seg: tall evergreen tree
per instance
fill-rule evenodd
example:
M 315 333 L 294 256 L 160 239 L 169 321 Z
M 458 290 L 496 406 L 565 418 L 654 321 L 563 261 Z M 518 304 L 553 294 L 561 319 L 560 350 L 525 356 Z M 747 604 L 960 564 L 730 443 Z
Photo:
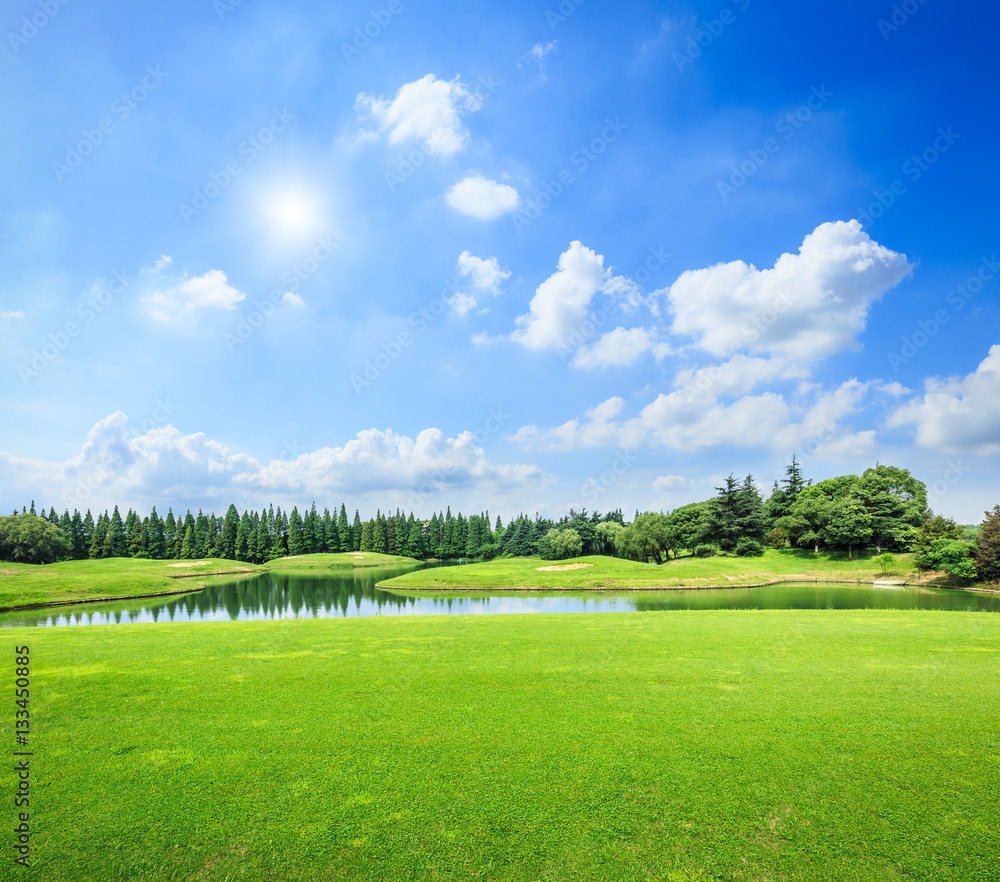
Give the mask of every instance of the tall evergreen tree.
M 763 502 L 752 475 L 748 474 L 740 488 L 737 498 L 737 504 L 738 510 L 736 523 L 739 539 L 763 544 L 767 529 L 767 522 Z
M 168 507 L 168 513 L 164 520 L 164 548 L 162 557 L 168 559 L 173 557 L 173 549 L 176 541 L 177 527 L 175 517 L 172 511 L 172 507 Z
M 306 513 L 303 519 L 303 546 L 306 553 L 314 553 L 319 550 L 317 542 L 317 516 L 315 502 L 313 502 L 310 511 Z
M 251 529 L 251 520 L 246 510 L 242 516 L 237 530 L 236 547 L 236 559 L 240 561 L 249 561 Z
M 351 531 L 351 551 L 357 551 L 361 550 L 363 527 L 357 508 L 356 510 Z
M 409 526 L 407 541 L 403 551 L 403 555 L 419 559 L 423 559 L 426 555 L 424 547 L 422 525 L 414 520 Z
M 973 555 L 978 576 L 983 581 L 991 583 L 1000 583 L 1000 506 L 996 506 L 992 511 L 985 512 L 985 517 L 981 525 Z
M 289 516 L 288 535 L 288 555 L 293 556 L 300 555 L 305 553 L 305 549 L 302 519 L 297 509 L 297 506 L 294 506 Z
M 220 557 L 231 560 L 235 559 L 237 534 L 240 522 L 240 517 L 235 506 L 231 503 L 228 508 L 223 522 L 220 549 L 221 553 Z
M 339 546 L 336 550 L 342 552 L 346 552 L 351 551 L 353 547 L 352 540 L 352 533 L 346 511 L 346 505 L 342 503 L 338 519 L 337 526 L 338 530 Z
M 386 533 L 384 519 L 379 513 L 373 523 L 371 543 L 371 551 L 383 554 L 387 553 Z
M 734 476 L 730 474 L 727 478 L 724 486 L 716 488 L 718 495 L 712 500 L 707 508 L 699 541 L 716 543 L 724 551 L 734 551 L 741 537 L 739 522 L 741 510 L 740 487 Z
M 328 553 L 338 553 L 340 550 L 340 538 L 338 533 L 337 522 L 330 513 L 329 509 L 325 509 L 323 517 L 323 528 L 324 540 L 322 550 Z
M 481 544 L 481 534 L 479 518 L 473 515 L 469 519 L 467 531 L 467 535 L 464 552 L 465 556 L 471 558 L 478 557 Z
M 134 558 L 148 558 L 148 552 L 147 546 L 148 538 L 147 532 L 148 526 L 148 518 L 143 522 L 139 522 L 138 526 L 134 526 L 132 530 L 128 548 L 128 556 Z
M 86 540 L 87 534 L 85 524 L 80 515 L 79 511 L 75 509 L 73 515 L 71 523 L 71 531 L 72 555 L 74 559 L 86 559 L 88 550 Z

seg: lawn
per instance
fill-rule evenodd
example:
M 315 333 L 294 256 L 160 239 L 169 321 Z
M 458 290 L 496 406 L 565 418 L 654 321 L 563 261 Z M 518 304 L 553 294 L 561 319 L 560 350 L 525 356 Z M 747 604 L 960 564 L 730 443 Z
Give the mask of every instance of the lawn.
M 63 603 L 200 589 L 215 574 L 251 574 L 267 571 L 305 573 L 364 566 L 381 566 L 413 562 L 410 558 L 372 553 L 343 553 L 339 554 L 315 554 L 279 559 L 260 566 L 231 560 L 209 559 L 194 561 L 177 561 L 118 558 L 64 562 L 46 565 L 0 563 L 0 610 L 26 605 L 59 602 Z
M 1000 616 L 984 613 L 763 611 L 549 616 L 423 617 L 5 630 L 6 646 L 31 645 L 33 879 L 48 882 L 200 880 L 866 880 L 995 880 L 1000 841 L 995 809 L 1000 802 Z M 8 833 L 3 878 L 16 878 Z M 11 744 L 13 708 L 2 716 L 3 738 Z M 14 829 L 13 804 L 7 799 L 5 828 Z M 4 789 L 15 789 L 8 762 Z
M 849 559 L 843 554 L 813 554 L 807 551 L 767 549 L 763 557 L 751 558 L 719 557 L 702 558 L 686 557 L 659 565 L 639 563 L 606 556 L 587 556 L 565 561 L 551 561 L 534 558 L 513 558 L 463 566 L 416 571 L 379 583 L 386 588 L 447 590 L 452 589 L 608 589 L 730 586 L 765 583 L 779 580 L 792 581 L 831 580 L 869 582 L 883 576 L 870 557 Z M 888 578 L 914 578 L 912 555 L 900 553 L 897 565 Z

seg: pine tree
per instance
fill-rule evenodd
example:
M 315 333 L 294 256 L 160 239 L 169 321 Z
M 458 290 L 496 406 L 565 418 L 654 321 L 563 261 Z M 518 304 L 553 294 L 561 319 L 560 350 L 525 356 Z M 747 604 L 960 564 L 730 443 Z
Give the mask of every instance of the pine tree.
M 143 558 L 148 557 L 147 542 L 148 517 L 145 522 L 140 522 L 137 527 L 133 528 L 131 538 L 129 542 L 128 553 L 130 557 L 137 558 Z
M 95 522 L 90 510 L 88 509 L 83 520 L 83 542 L 85 549 L 83 557 L 89 557 L 90 550 L 94 532 L 96 528 Z
M 177 532 L 177 525 L 171 506 L 164 520 L 164 529 L 163 533 L 164 539 L 164 545 L 162 557 L 168 559 L 173 557 L 173 551 L 176 540 Z
M 74 555 L 73 529 L 72 520 L 67 509 L 59 520 L 59 528 L 65 537 L 69 545 L 67 556 L 69 559 L 73 559 Z
M 204 554 L 207 557 L 217 558 L 221 557 L 219 545 L 221 541 L 221 527 L 220 522 L 213 512 L 208 519 L 208 523 L 206 532 Z
M 150 557 L 154 559 L 162 559 L 165 552 L 165 544 L 163 523 L 157 513 L 154 505 L 148 518 L 150 519 L 147 528 L 147 551 Z
M 466 557 L 474 558 L 478 556 L 481 543 L 481 534 L 478 516 L 470 516 L 468 524 L 467 535 L 464 552 Z
M 385 523 L 383 517 L 380 512 L 377 512 L 376 518 L 373 522 L 371 544 L 371 550 L 381 554 L 385 554 L 387 549 Z
M 108 528 L 108 532 L 105 538 L 104 547 L 106 551 L 111 551 L 104 556 L 122 557 L 127 556 L 127 546 L 125 536 L 124 525 L 117 506 L 115 506 Z
M 248 514 L 244 511 L 237 529 L 236 550 L 236 559 L 240 561 L 249 561 L 249 547 L 251 532 L 251 522 Z
M 304 553 L 314 553 L 320 549 L 317 546 L 317 534 L 316 523 L 317 515 L 314 501 L 310 510 L 303 519 L 303 543 Z
M 748 474 L 743 483 L 737 495 L 737 513 L 736 526 L 738 531 L 739 539 L 763 544 L 767 530 L 767 522 L 763 502 L 752 475 Z
M 88 555 L 92 560 L 104 557 L 104 540 L 108 533 L 108 514 L 105 510 L 104 514 L 97 516 L 97 521 L 90 535 L 90 547 L 88 550 Z
M 786 469 L 785 477 L 783 481 L 783 489 L 789 497 L 789 502 L 794 501 L 795 498 L 806 485 L 803 476 L 801 468 L 797 461 L 796 455 L 793 453 L 791 464 Z
M 352 540 L 352 534 L 346 511 L 346 506 L 342 502 L 337 524 L 340 544 L 336 551 L 345 552 L 351 551 L 353 547 Z
M 372 550 L 372 541 L 373 525 L 371 520 L 367 520 L 362 526 L 360 533 L 360 545 L 359 550 L 362 552 L 368 552 Z
M 426 555 L 424 548 L 422 525 L 415 521 L 409 526 L 407 542 L 403 553 L 407 556 L 418 559 L 423 559 Z
M 267 552 L 267 560 L 273 560 L 285 556 L 286 550 L 283 539 L 282 529 L 277 519 L 275 521 L 275 529 L 271 537 L 271 545 Z
M 72 555 L 74 559 L 85 559 L 87 556 L 87 533 L 85 523 L 81 517 L 79 511 L 75 509 L 71 523 L 71 527 Z
M 978 578 L 984 582 L 993 583 L 1000 582 L 1000 506 L 996 506 L 992 511 L 985 512 L 985 518 L 981 525 L 973 555 L 975 561 Z
M 298 512 L 297 506 L 293 508 L 289 517 L 288 532 L 288 554 L 291 556 L 301 555 L 305 553 L 305 549 L 302 518 Z
M 193 525 L 185 528 L 181 547 L 180 556 L 181 559 L 193 559 L 195 546 L 194 529 Z
M 211 556 L 211 548 L 209 542 L 209 521 L 200 508 L 197 517 L 195 520 L 195 556 L 199 558 Z
M 322 550 L 328 553 L 338 553 L 340 550 L 340 538 L 338 532 L 337 522 L 332 516 L 329 509 L 325 509 L 323 519 L 324 542 Z
M 223 522 L 220 551 L 223 558 L 231 560 L 235 559 L 237 534 L 240 522 L 240 517 L 235 506 L 232 503 L 228 508 Z
M 124 532 L 126 549 L 130 549 L 132 545 L 135 532 L 139 528 L 141 528 L 141 521 L 136 513 L 130 508 L 124 520 Z
M 734 551 L 741 537 L 739 522 L 741 509 L 740 492 L 741 488 L 731 473 L 727 478 L 724 486 L 716 488 L 718 495 L 708 503 L 704 524 L 698 542 L 714 542 L 724 551 Z
M 396 521 L 394 517 L 390 516 L 386 518 L 385 533 L 386 553 L 394 555 L 397 554 L 396 533 Z
M 362 523 L 357 508 L 356 510 L 351 531 L 351 551 L 357 551 L 361 550 L 361 545 L 363 529 Z

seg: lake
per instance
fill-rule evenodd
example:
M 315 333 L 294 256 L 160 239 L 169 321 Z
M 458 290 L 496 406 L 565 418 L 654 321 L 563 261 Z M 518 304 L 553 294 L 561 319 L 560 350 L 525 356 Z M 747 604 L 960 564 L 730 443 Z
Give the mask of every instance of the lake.
M 611 612 L 731 609 L 910 609 L 1000 612 L 1000 595 L 916 587 L 878 587 L 864 584 L 786 583 L 764 587 L 658 591 L 496 592 L 399 593 L 375 588 L 377 582 L 414 570 L 414 566 L 391 568 L 365 568 L 314 576 L 270 574 L 213 585 L 193 594 L 0 613 L 0 627 L 102 625 L 148 623 L 271 620 L 376 616 Z

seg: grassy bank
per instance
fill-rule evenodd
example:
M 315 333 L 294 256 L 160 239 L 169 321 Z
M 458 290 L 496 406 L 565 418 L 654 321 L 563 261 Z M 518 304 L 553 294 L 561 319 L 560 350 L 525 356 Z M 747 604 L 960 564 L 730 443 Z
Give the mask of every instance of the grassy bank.
M 389 588 L 446 590 L 455 589 L 604 589 L 701 587 L 757 584 L 776 580 L 797 581 L 821 580 L 870 581 L 883 576 L 869 558 L 848 559 L 846 555 L 825 554 L 815 555 L 806 551 L 768 549 L 762 558 L 713 557 L 709 558 L 686 557 L 659 565 L 638 563 L 605 556 L 587 556 L 566 561 L 514 558 L 456 567 L 417 571 L 380 583 Z M 888 578 L 914 578 L 912 555 L 897 555 L 898 564 Z
M 342 554 L 317 554 L 277 559 L 263 566 L 222 559 L 207 559 L 195 561 L 172 561 L 123 558 L 63 562 L 44 566 L 25 564 L 0 563 L 0 609 L 43 603 L 67 603 L 106 598 L 115 598 L 199 589 L 211 577 L 221 574 L 246 575 L 268 571 L 306 573 L 365 566 L 382 566 L 413 562 L 410 558 L 372 553 L 346 553 Z
M 1000 794 L 996 710 L 1000 703 L 1000 615 L 959 613 L 766 611 L 554 616 L 436 617 L 35 629 L 5 632 L 7 646 L 31 645 L 33 879 L 57 882 L 124 880 L 365 880 L 369 879 L 622 880 L 985 880 L 994 878 L 1000 843 L 994 808 Z M 2 719 L 3 737 L 12 741 L 10 714 Z M 13 830 L 13 806 L 7 805 L 5 825 Z

